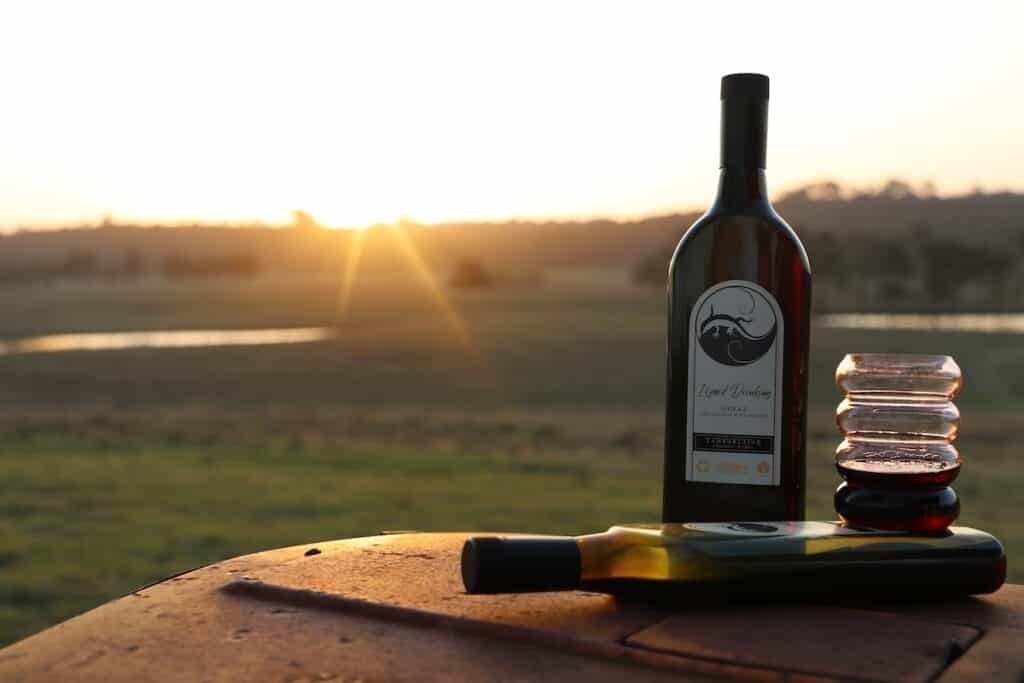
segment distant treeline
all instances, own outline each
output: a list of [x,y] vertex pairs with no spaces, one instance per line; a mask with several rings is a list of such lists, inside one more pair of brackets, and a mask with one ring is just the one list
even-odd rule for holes
[[[218,275],[245,276],[265,272],[338,274],[358,248],[361,273],[408,271],[409,242],[429,265],[457,281],[486,279],[493,273],[519,273],[532,282],[540,282],[544,271],[568,267],[632,268],[637,282],[663,287],[669,252],[698,214],[673,214],[634,220],[463,222],[427,226],[407,221],[360,230],[323,229],[310,215],[297,210],[291,225],[127,225],[108,218],[101,225],[42,231],[22,231],[0,237],[0,283],[30,283],[65,278],[122,279],[150,275],[176,278]],[[850,190],[830,182],[811,184],[780,196],[774,206],[801,234],[813,262],[818,310],[858,310],[1019,309],[1022,304],[1011,294],[1024,284],[1024,274],[1018,266],[1024,245],[1024,194],[976,192],[958,197],[936,197],[930,187],[892,181],[872,190]],[[481,270],[470,274],[465,263]]]
[[[1024,195],[1009,193],[989,194],[977,192],[962,197],[938,198],[929,186],[917,189],[902,181],[891,181],[878,190],[853,192],[829,182],[803,187],[773,202],[776,208],[799,233],[811,261],[814,278],[814,299],[816,312],[897,312],[1024,311],[1024,301],[1017,294],[1024,286]],[[667,264],[678,237],[637,261],[632,274],[636,283],[660,288],[665,286]]]
[[127,248],[122,255],[101,259],[95,251],[81,248],[74,248],[62,259],[53,261],[35,260],[20,262],[0,259],[0,285],[9,285],[47,283],[62,279],[81,278],[112,280],[128,280],[151,274],[161,274],[170,278],[206,276],[252,276],[262,271],[259,260],[247,253],[226,254],[222,256],[190,257],[175,253],[169,254],[158,263],[149,263],[138,248]]
[[[1001,247],[936,238],[925,224],[918,224],[884,237],[869,235],[850,235],[842,237],[826,232],[805,231],[801,237],[812,264],[815,311],[819,313],[838,312],[988,312],[1024,310],[1024,302],[1017,294],[1024,286],[1024,240]],[[660,288],[665,288],[668,263],[674,248],[672,244],[640,260],[633,271],[634,283]]]

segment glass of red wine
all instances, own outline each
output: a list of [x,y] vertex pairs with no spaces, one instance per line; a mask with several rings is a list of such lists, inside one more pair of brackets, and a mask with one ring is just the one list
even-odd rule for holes
[[958,475],[961,464],[960,454],[953,444],[959,430],[960,414],[952,399],[959,391],[962,380],[961,370],[952,357],[940,355],[857,353],[846,355],[836,370],[836,382],[845,395],[837,410],[837,423],[845,438],[835,452],[837,470],[846,482],[836,493],[836,509],[848,522],[880,528],[915,530],[944,529],[959,514],[959,502],[949,485]]

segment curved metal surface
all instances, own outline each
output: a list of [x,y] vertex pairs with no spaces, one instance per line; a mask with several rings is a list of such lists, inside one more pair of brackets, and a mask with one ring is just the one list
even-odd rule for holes
[[[819,606],[785,608],[735,607],[712,611],[618,602],[608,596],[581,592],[471,597],[463,592],[458,569],[460,547],[469,534],[405,534],[326,542],[268,551],[221,562],[149,586],[0,650],[0,681],[96,680],[282,681],[475,680],[697,680],[721,678],[752,680],[820,680],[837,676],[877,680],[928,680],[954,662],[944,675],[969,678],[982,672],[988,680],[1012,679],[1024,671],[1024,659],[1010,651],[998,662],[992,661],[993,644],[1024,633],[1024,588],[1009,585],[993,596],[950,603],[854,610]],[[863,638],[858,651],[858,629],[862,634],[885,633],[886,637]],[[900,666],[878,666],[886,661],[899,661]]]

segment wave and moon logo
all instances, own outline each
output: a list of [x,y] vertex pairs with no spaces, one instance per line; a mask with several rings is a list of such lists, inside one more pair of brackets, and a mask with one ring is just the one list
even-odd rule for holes
[[777,331],[777,321],[772,305],[762,293],[741,285],[730,285],[717,290],[704,301],[698,313],[698,337],[700,346],[709,357],[722,364],[730,366],[741,366],[753,363],[766,354],[773,346]]

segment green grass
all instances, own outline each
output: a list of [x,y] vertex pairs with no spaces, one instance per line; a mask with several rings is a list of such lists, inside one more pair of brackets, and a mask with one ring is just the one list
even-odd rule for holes
[[95,436],[73,437],[42,435],[7,440],[0,454],[6,492],[0,510],[0,640],[9,641],[166,574],[254,550],[323,539],[374,534],[384,529],[535,529],[572,533],[606,526],[624,519],[652,520],[660,500],[650,460],[642,467],[633,456],[509,456],[486,452],[426,452],[407,448],[270,440],[258,446],[170,443],[149,439],[124,439],[117,443]]
[[[227,280],[171,286],[152,281],[139,287],[60,287],[0,291],[0,338],[71,331],[338,325],[340,339],[299,346],[71,353],[0,358],[0,613],[0,643],[11,641],[158,578],[196,565],[260,549],[399,528],[505,530],[570,533],[598,530],[618,521],[656,520],[660,504],[664,327],[662,294],[632,288],[619,273],[555,274],[543,288],[448,294],[471,339],[468,346],[421,287],[402,281],[362,282],[346,319],[336,320],[336,280]],[[953,353],[964,368],[966,383],[962,398],[964,471],[956,485],[964,503],[961,522],[995,532],[1009,547],[1011,580],[1024,581],[1024,567],[1014,559],[1024,548],[1024,532],[1013,509],[1024,481],[1014,444],[1024,379],[1024,345],[1013,335],[813,330],[808,503],[811,518],[832,518],[831,493],[837,481],[830,457],[838,438],[830,415],[839,397],[831,381],[835,365],[846,351],[932,351]]]

